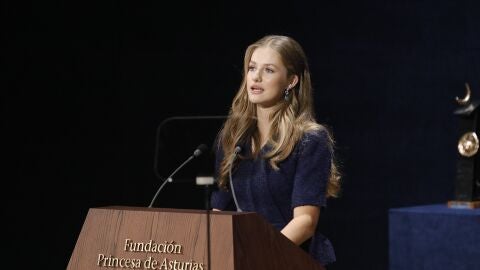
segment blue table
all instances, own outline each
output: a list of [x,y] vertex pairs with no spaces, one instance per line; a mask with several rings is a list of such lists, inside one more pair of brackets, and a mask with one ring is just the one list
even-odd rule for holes
[[389,214],[389,260],[390,270],[414,270],[418,269],[425,270],[480,270],[480,209],[456,209],[448,208],[446,204],[420,206],[390,209]]

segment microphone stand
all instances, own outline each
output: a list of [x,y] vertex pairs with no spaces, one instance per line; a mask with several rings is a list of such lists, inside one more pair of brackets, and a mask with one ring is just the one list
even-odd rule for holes
[[207,235],[206,233],[207,241],[207,261],[208,269],[211,269],[211,245],[210,226],[210,190],[209,185],[205,185],[205,197],[206,217],[206,221],[207,219],[206,225]]
[[197,177],[196,180],[196,184],[199,185],[204,185],[205,189],[205,200],[206,222],[206,227],[207,249],[207,263],[208,269],[211,269],[211,239],[210,230],[211,216],[210,218],[211,211],[210,196],[211,192],[210,191],[210,187],[214,182],[214,181],[213,177]]

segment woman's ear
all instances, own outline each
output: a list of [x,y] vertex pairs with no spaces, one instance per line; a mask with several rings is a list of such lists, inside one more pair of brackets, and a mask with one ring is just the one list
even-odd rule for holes
[[290,82],[288,86],[288,89],[290,89],[294,88],[297,84],[299,80],[298,75],[292,75],[291,79],[290,77]]

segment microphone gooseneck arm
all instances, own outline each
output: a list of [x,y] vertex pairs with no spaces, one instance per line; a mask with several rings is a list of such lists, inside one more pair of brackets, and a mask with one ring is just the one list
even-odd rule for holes
[[165,185],[169,182],[173,182],[173,181],[172,177],[183,167],[189,162],[193,159],[199,156],[207,150],[209,148],[204,144],[200,144],[191,156],[186,160],[178,167],[164,180],[162,184],[157,191],[152,200],[148,208],[152,207],[158,195]]
[[238,155],[241,151],[241,147],[237,146],[233,154],[232,161],[229,167],[229,181],[232,192],[232,196],[234,200],[235,205],[237,209],[237,212],[241,212],[243,211],[239,206],[235,193],[234,186],[232,178],[232,170],[233,164]]
[[173,181],[172,177],[184,166],[189,162],[196,156],[192,155],[185,161],[172,173],[167,177],[157,191],[152,200],[148,208],[151,208],[153,205],[158,195],[165,185],[169,182],[173,182]]

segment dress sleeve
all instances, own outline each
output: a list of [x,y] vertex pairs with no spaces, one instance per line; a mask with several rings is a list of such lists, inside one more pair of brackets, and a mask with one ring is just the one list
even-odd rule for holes
[[[230,208],[233,198],[230,192],[226,190],[222,189],[215,189],[211,195],[211,204],[212,208],[222,210],[226,210]],[[215,152],[215,161],[214,174],[215,182],[218,183],[218,180],[220,165],[224,155],[222,147],[219,145],[217,139],[214,144]]]
[[324,207],[326,206],[326,193],[327,185],[330,175],[332,159],[332,149],[330,141],[326,130],[317,131],[305,134],[299,143],[299,149],[297,153],[299,155],[296,167],[292,196],[292,209],[298,206],[309,205]]

